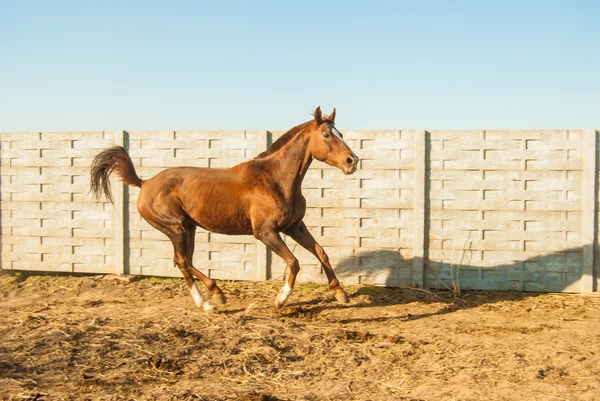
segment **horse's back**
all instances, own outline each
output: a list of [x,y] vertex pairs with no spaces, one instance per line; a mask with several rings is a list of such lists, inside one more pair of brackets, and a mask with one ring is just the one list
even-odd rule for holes
[[252,234],[251,224],[247,214],[247,206],[244,195],[245,189],[242,176],[243,172],[238,169],[225,169],[190,167],[175,167],[164,170],[143,183],[137,203],[138,209],[143,217],[148,221],[156,216],[171,216],[175,219],[190,219],[197,225],[210,231],[228,234]]

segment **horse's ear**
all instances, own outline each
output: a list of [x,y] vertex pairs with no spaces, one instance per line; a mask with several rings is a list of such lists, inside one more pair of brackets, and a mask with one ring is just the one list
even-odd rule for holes
[[335,123],[336,110],[334,106],[334,108],[332,112],[327,118],[329,120],[333,123]]
[[319,105],[317,107],[314,112],[314,119],[318,126],[319,125],[322,123],[322,113]]

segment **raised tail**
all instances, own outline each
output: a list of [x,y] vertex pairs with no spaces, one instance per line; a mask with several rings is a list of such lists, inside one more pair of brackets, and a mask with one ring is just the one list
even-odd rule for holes
[[120,177],[123,183],[129,185],[134,185],[140,188],[143,181],[138,177],[131,159],[124,148],[120,146],[117,146],[107,149],[98,154],[94,159],[91,165],[91,171],[90,190],[97,201],[103,193],[109,201],[113,202],[109,177],[114,170]]

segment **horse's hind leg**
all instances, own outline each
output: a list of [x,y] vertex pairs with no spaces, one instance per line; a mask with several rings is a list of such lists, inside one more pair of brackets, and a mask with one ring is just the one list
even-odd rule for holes
[[192,259],[194,248],[194,244],[195,226],[191,224],[186,224],[185,220],[177,219],[161,220],[154,218],[157,214],[144,213],[143,216],[145,220],[155,228],[165,234],[172,242],[174,249],[174,262],[180,270],[197,307],[202,308],[207,311],[213,308],[207,301],[198,287],[192,275],[195,270],[192,264]]
[[172,229],[161,229],[170,239],[174,247],[174,262],[179,268],[183,275],[189,290],[198,308],[202,307],[206,311],[214,309],[204,297],[198,287],[191,273],[193,268],[189,255],[190,255],[188,248],[188,236],[186,231],[181,227],[176,227]]
[[196,225],[191,225],[186,228],[186,241],[188,265],[190,273],[203,282],[204,284],[212,295],[213,302],[220,304],[225,304],[227,300],[222,291],[214,281],[195,268],[192,263],[195,244],[195,239]]
[[[180,265],[179,262],[175,262],[180,269],[183,275],[191,295],[197,307],[202,308],[206,311],[213,309],[213,308],[209,303],[203,296],[194,279],[188,270]],[[177,254],[174,259],[177,260]]]

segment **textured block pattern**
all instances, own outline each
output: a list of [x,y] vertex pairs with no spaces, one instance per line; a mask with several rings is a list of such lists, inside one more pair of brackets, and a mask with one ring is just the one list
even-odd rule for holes
[[558,291],[565,290],[578,290],[582,267],[581,220],[581,153],[582,131],[430,131],[430,203],[429,258],[426,269],[425,286],[453,288],[457,277],[460,288]]
[[[347,177],[337,169],[314,160],[302,187],[308,206],[305,222],[314,236],[324,248],[343,283],[368,283],[391,286],[416,285],[439,288],[503,289],[553,291],[597,290],[600,277],[600,255],[598,207],[598,171],[600,142],[596,130],[505,131],[388,131],[344,131],[345,139],[361,160],[358,172]],[[0,133],[1,240],[3,269],[106,273],[111,272],[166,276],[180,276],[172,261],[173,249],[167,238],[140,218],[135,204],[139,190],[129,186],[115,208],[108,202],[93,202],[89,193],[89,167],[93,157],[103,149],[121,143],[128,148],[139,175],[146,179],[171,166],[228,167],[256,156],[284,132],[246,131],[126,131],[57,133]],[[263,245],[250,236],[228,236],[213,234],[197,229],[194,265],[211,277],[230,280],[285,279],[286,267],[276,255],[268,255]],[[326,278],[316,258],[287,237],[286,242],[301,264],[300,281],[326,282]],[[115,194],[123,192],[113,179]]]
[[1,133],[1,187],[2,269],[8,269],[69,272],[113,272],[114,236],[112,227],[113,211],[112,205],[106,202],[94,203],[88,194],[89,188],[89,165],[94,155],[104,148],[111,145],[114,139],[112,132],[85,132],[43,133]]

